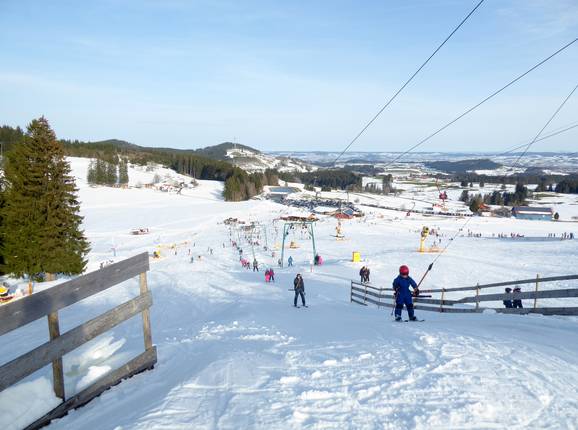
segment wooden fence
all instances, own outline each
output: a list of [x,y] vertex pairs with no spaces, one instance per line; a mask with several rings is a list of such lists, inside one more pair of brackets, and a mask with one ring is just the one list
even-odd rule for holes
[[[578,298],[578,288],[572,288],[545,290],[540,291],[540,285],[545,283],[574,280],[578,280],[578,275],[570,275],[542,278],[538,274],[535,278],[463,287],[420,290],[420,293],[440,293],[440,298],[414,297],[414,308],[419,310],[454,313],[477,313],[482,312],[486,309],[493,309],[497,312],[502,313],[524,314],[535,313],[546,315],[578,315],[578,306],[558,307],[538,307],[538,299],[551,299]],[[382,307],[395,307],[392,288],[381,288],[351,280],[350,302],[362,305],[372,304]],[[479,303],[509,300],[528,300],[532,299],[532,306],[524,308],[495,308],[481,307]],[[481,290],[491,288],[522,285],[525,284],[532,284],[534,288],[530,291],[508,293],[480,294]],[[475,295],[456,299],[447,299],[445,293],[464,292],[467,291],[475,291]],[[457,307],[456,305],[474,304],[474,306]]]
[[[27,429],[36,429],[48,424],[51,420],[66,415],[68,411],[83,405],[110,387],[135,374],[148,369],[152,369],[157,360],[156,347],[152,344],[149,309],[152,304],[152,296],[148,290],[146,273],[149,269],[149,257],[147,253],[143,253],[31,295],[13,301],[0,306],[0,336],[17,329],[42,317],[47,317],[50,340],[0,367],[0,392],[11,386],[27,376],[47,365],[52,364],[54,394],[63,401],[57,407],[27,427]],[[71,397],[67,397],[65,392],[62,357],[82,345],[139,313],[143,314],[144,352],[117,369],[106,374],[89,386]],[[122,304],[60,335],[58,311],[80,301],[139,275],[140,285],[140,293],[137,297]]]

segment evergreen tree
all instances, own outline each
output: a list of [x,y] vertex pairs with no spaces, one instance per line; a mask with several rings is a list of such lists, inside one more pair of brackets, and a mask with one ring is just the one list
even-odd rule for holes
[[[3,178],[0,178],[0,232],[2,231],[3,219],[3,210],[5,206],[5,200],[4,196],[5,188],[5,182]],[[4,265],[3,250],[3,237],[0,233],[0,275],[4,275],[4,271],[3,269]]]
[[115,164],[111,163],[107,163],[105,162],[106,167],[105,172],[106,170],[105,177],[105,184],[111,186],[116,185],[118,180],[117,170],[117,166]]
[[84,269],[86,264],[85,256],[90,248],[80,229],[82,218],[79,214],[80,206],[76,196],[77,190],[62,148],[46,119],[42,117],[31,122],[27,129],[27,134],[23,142],[16,145],[7,156],[5,179],[7,184],[1,229],[2,249],[5,261],[4,266],[5,271],[19,277],[27,276],[30,281],[38,277],[42,273],[80,274]]
[[118,180],[119,184],[124,185],[129,183],[128,166],[126,160],[121,160],[120,164],[119,165],[119,175]]
[[106,172],[107,174],[106,166],[106,162],[105,162],[99,158],[97,158],[96,162],[94,178],[95,178],[95,184],[102,185],[106,184]]
[[88,170],[87,173],[87,183],[90,184],[95,184],[97,183],[96,178],[97,177],[96,172],[96,163],[92,159],[89,164]]

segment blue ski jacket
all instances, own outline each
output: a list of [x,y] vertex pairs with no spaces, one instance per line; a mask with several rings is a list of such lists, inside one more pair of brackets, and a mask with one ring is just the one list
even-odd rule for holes
[[410,286],[416,289],[417,285],[415,281],[409,276],[405,278],[400,275],[394,279],[393,284],[393,289],[397,292],[396,301],[398,303],[412,303],[412,294],[410,290]]

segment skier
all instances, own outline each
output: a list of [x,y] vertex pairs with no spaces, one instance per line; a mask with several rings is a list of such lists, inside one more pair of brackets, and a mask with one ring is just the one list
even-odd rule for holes
[[256,257],[253,261],[253,271],[259,271],[258,264],[257,259],[256,261]]
[[414,294],[418,296],[418,290],[417,285],[413,279],[409,275],[409,267],[403,264],[399,269],[399,276],[393,280],[393,288],[395,291],[395,299],[396,303],[395,310],[395,321],[401,321],[401,315],[404,303],[406,306],[410,322],[411,321],[416,321],[417,319],[414,314],[414,310],[412,298],[412,294],[409,289],[410,285],[414,290]]
[[291,267],[293,266],[293,260],[292,256],[289,256],[288,261],[288,266]]
[[364,282],[369,283],[370,281],[370,270],[367,266],[365,269],[365,277]]
[[298,307],[297,305],[298,297],[301,296],[302,305],[306,308],[305,297],[304,286],[304,282],[302,276],[298,273],[296,277],[294,280],[294,289],[295,293],[294,302],[294,307]]
[[[511,297],[503,301],[503,305],[504,303],[505,308],[513,308],[513,305]],[[505,287],[505,292],[507,295],[511,296],[512,289],[508,287],[506,289]]]
[[[514,299],[512,302],[512,307],[514,308],[518,308],[522,309],[523,308],[522,301],[521,299]],[[521,293],[521,288],[518,286],[516,286],[513,290],[514,294],[517,293]]]
[[268,283],[270,282],[270,270],[268,269],[266,269],[264,276],[265,274],[265,282]]
[[274,274],[275,276],[275,274],[273,269],[271,267],[269,270],[270,280],[271,282],[275,282]]

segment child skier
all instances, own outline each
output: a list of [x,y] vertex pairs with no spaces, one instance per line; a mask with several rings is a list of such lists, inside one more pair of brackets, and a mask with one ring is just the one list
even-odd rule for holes
[[269,270],[270,280],[271,282],[275,282],[275,277],[274,279],[275,274],[273,268],[270,268]]
[[256,261],[256,257],[253,261],[253,271],[259,271],[258,264],[257,259]]
[[409,267],[403,264],[399,269],[399,276],[393,280],[393,288],[395,291],[395,300],[396,304],[395,309],[395,321],[401,321],[401,315],[404,303],[406,306],[410,321],[416,321],[417,319],[414,314],[414,310],[412,298],[412,294],[409,289],[410,285],[414,290],[414,294],[418,296],[418,288],[416,283],[409,275]]
[[268,269],[267,268],[264,274],[265,278],[265,282],[268,283],[270,282],[270,270]]

